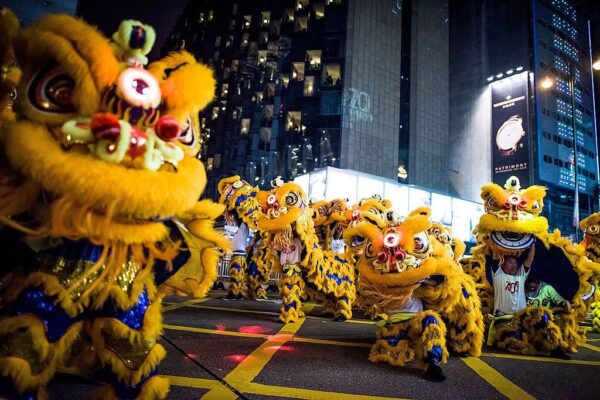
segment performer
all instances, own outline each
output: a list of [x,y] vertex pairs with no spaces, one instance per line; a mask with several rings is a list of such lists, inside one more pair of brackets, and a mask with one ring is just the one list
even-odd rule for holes
[[220,196],[219,203],[224,204],[226,208],[225,218],[229,226],[238,226],[233,238],[233,255],[230,262],[229,273],[229,279],[228,298],[240,298],[244,297],[267,299],[266,293],[263,286],[269,278],[270,270],[265,263],[256,260],[255,256],[261,252],[260,232],[256,232],[254,244],[250,248],[247,242],[250,235],[250,229],[257,229],[257,222],[265,217],[260,203],[257,197],[259,190],[236,175],[220,180],[218,184],[218,189]]
[[[575,352],[578,345],[585,341],[585,331],[579,327],[579,321],[585,318],[586,303],[592,288],[589,281],[597,265],[587,258],[582,247],[573,245],[556,230],[548,234],[548,221],[541,215],[546,188],[537,186],[522,189],[518,178],[510,177],[503,187],[493,184],[483,185],[481,195],[486,210],[477,227],[478,244],[473,248],[473,255],[465,269],[477,275],[481,284],[477,290],[491,310],[496,310],[495,316],[490,315],[490,325],[488,343],[515,353],[536,355],[539,351],[546,351],[557,357],[568,358],[566,351]],[[525,277],[532,272],[539,279],[553,286],[559,294],[571,304],[570,310],[527,307],[524,292]],[[524,264],[520,267],[517,260],[525,256]]]
[[279,318],[281,322],[287,323],[296,321],[304,316],[301,302],[308,295],[317,300],[325,302],[324,307],[333,314],[336,321],[351,318],[352,308],[356,295],[353,266],[341,256],[325,251],[319,246],[312,219],[312,212],[305,192],[294,182],[275,182],[275,185],[271,193],[262,193],[260,197],[266,197],[262,203],[266,204],[266,219],[258,222],[258,228],[263,234],[265,246],[272,250],[266,253],[267,262],[273,264],[277,271],[284,274],[280,282],[280,290],[283,300]]
[[189,262],[201,273],[194,278],[195,295],[205,295],[216,275],[216,245],[228,247],[225,241],[212,227],[214,219],[223,212],[223,207],[206,200],[198,201],[206,182],[203,164],[195,157],[198,127],[190,127],[192,135],[183,137],[182,122],[212,100],[215,82],[210,71],[185,52],[167,57],[149,69],[158,72],[155,76],[143,67],[154,40],[154,29],[136,21],[122,22],[112,44],[94,28],[68,15],[49,15],[27,30],[19,31],[16,38],[18,63],[22,70],[15,107],[20,118],[0,126],[0,216],[3,262],[2,296],[0,304],[0,398],[44,398],[47,383],[58,369],[69,363],[81,373],[105,382],[96,395],[100,398],[166,398],[169,381],[157,375],[157,366],[165,356],[165,349],[156,341],[161,330],[161,286]]
[[506,256],[501,264],[493,268],[494,303],[494,315],[500,315],[513,314],[525,308],[526,306],[525,285],[533,260],[535,253],[535,246],[531,246],[528,251],[526,260],[518,267],[518,259],[514,256]]
[[404,220],[394,219],[388,220],[383,228],[366,220],[347,228],[344,236],[348,247],[363,247],[363,251],[354,251],[358,256],[357,267],[360,274],[359,293],[365,304],[378,306],[382,311],[382,320],[378,322],[377,340],[371,349],[369,360],[373,362],[386,362],[400,367],[413,360],[425,366],[426,375],[433,380],[440,381],[446,379],[441,367],[447,360],[449,350],[458,354],[477,356],[481,353],[483,333],[483,318],[473,279],[464,273],[447,252],[443,245],[426,233],[431,226],[429,209],[422,208],[414,211]]

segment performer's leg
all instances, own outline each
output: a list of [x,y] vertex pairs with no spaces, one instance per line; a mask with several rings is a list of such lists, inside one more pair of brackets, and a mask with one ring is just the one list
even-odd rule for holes
[[245,282],[246,268],[246,260],[245,255],[241,254],[234,254],[230,261],[229,272],[229,280],[228,297],[233,298],[242,298],[246,294],[247,290]]
[[297,265],[284,265],[284,274],[280,281],[280,292],[282,296],[282,305],[280,309],[280,313],[279,320],[284,323],[294,322],[305,316],[302,310],[302,304],[301,300],[304,295],[305,289],[305,285],[302,279],[299,271],[296,271]]
[[123,309],[114,304],[109,300],[99,312],[99,316],[87,324],[86,329],[91,337],[100,360],[104,368],[98,376],[107,383],[94,394],[96,399],[165,399],[169,389],[169,384],[167,380],[156,375],[158,365],[166,355],[165,349],[157,341],[161,328],[161,308],[160,299],[151,301],[145,289],[135,304],[127,309]]
[[466,289],[465,286],[460,287],[462,292],[458,304],[449,311],[445,316],[447,319],[448,341],[448,348],[453,352],[460,355],[468,355],[477,357],[481,354],[481,350],[483,343],[484,327],[483,316],[481,310],[481,304],[476,294],[475,285],[469,285],[471,289]]
[[411,344],[409,333],[409,321],[405,321],[392,324],[387,324],[379,328],[377,332],[377,339],[370,351],[369,358],[370,362],[386,362],[392,365],[398,366],[402,366],[414,359],[415,352]]
[[414,344],[416,359],[427,365],[426,373],[431,379],[440,381],[446,378],[441,369],[441,364],[447,362],[448,352],[446,346],[446,327],[440,316],[436,312],[428,310],[417,313],[410,321],[410,328],[409,335]]
[[255,261],[252,259],[248,265],[248,296],[253,299],[267,299],[266,292],[262,285],[266,281],[265,277],[261,274]]

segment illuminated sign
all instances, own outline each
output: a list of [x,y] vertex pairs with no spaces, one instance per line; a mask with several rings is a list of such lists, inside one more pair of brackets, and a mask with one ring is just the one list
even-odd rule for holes
[[492,178],[495,183],[503,184],[511,176],[517,176],[524,188],[530,185],[530,168],[529,137],[530,133],[528,102],[528,73],[524,72],[495,82],[491,83],[492,107],[491,126],[492,156]]

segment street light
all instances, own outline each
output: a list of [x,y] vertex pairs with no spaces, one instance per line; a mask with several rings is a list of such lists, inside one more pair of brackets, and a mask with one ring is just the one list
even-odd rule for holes
[[600,58],[597,58],[599,59],[595,59],[597,60],[593,62],[592,66],[594,70],[600,70]]
[[[575,188],[574,199],[574,219],[573,223],[575,227],[575,243],[579,243],[579,233],[578,229],[579,219],[579,193],[578,174],[577,170],[578,166],[577,157],[577,143],[575,109],[575,67],[569,60],[559,57],[559,59],[567,65],[568,72],[568,80],[570,92],[571,104],[571,120],[573,149],[573,167]],[[540,83],[542,89],[547,90],[551,88],[554,84],[553,80],[547,75]],[[600,60],[598,60],[598,69],[600,69]],[[555,59],[553,65],[556,63],[557,59]]]

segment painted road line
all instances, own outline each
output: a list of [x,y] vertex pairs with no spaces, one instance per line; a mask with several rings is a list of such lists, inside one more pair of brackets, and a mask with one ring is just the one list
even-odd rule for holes
[[350,394],[346,393],[321,391],[291,387],[273,386],[255,383],[250,383],[243,386],[243,392],[253,394],[268,396],[273,396],[293,398],[303,399],[318,400],[343,399],[352,400],[375,400],[379,399],[384,400],[406,400],[401,398],[396,398],[376,396]]
[[546,357],[541,357],[518,355],[511,354],[493,353],[484,353],[480,356],[485,357],[490,357],[499,358],[514,359],[528,361],[533,361],[554,363],[569,364],[573,364],[593,366],[600,366],[600,361],[573,360],[564,360],[556,358]]
[[[163,324],[164,329],[171,330],[193,332],[206,334],[210,334],[230,336],[250,338],[262,338],[267,339],[274,335],[263,334],[245,333],[235,331],[221,330],[203,328],[191,327],[177,325]],[[319,339],[295,336],[289,341],[293,342],[312,343],[317,344],[338,346],[351,347],[357,347],[368,348],[372,347],[372,344],[360,342],[338,341]]]
[[[268,363],[280,347],[292,338],[302,325],[306,319],[303,318],[293,323],[285,324],[277,334],[271,336],[255,350],[251,353],[234,368],[223,380],[239,391],[243,392],[243,386],[252,382]],[[234,394],[225,387],[221,387],[212,389],[201,398],[207,400],[216,399],[231,400],[235,399]],[[314,305],[310,303],[304,306],[302,310],[306,313],[311,311]]]
[[252,338],[260,338],[267,339],[272,335],[264,334],[244,333],[240,332],[224,330],[211,329],[191,327],[175,325],[164,324],[163,329],[182,331],[194,332],[206,334],[211,334],[220,335],[241,337]]
[[[279,316],[279,312],[272,311],[250,310],[233,308],[225,307],[209,306],[203,305],[190,304],[189,307],[194,308],[210,310],[231,312],[262,315],[266,315]],[[376,323],[368,320],[362,320],[352,319],[344,321],[344,323],[353,323],[373,325]],[[331,321],[331,319],[322,317],[314,316],[307,315],[306,318],[310,319]]]
[[172,311],[173,310],[185,307],[210,300],[213,298],[207,297],[204,298],[187,300],[179,303],[173,303],[167,306],[162,308],[162,312]]
[[600,352],[600,347],[586,343],[584,343],[579,346],[598,352]]
[[491,367],[481,359],[473,357],[460,358],[464,363],[472,369],[498,391],[509,399],[530,400],[535,398]]
[[160,375],[163,377],[169,379],[171,385],[185,387],[201,389],[213,389],[221,387],[224,387],[219,381],[211,379],[201,378],[186,377],[170,375]]

